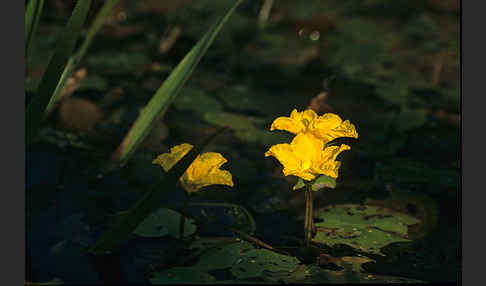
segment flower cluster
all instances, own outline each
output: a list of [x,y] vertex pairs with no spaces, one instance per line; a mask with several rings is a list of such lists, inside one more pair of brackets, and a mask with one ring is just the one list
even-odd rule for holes
[[296,135],[290,144],[285,143],[272,146],[265,154],[266,157],[271,156],[275,157],[284,167],[283,172],[285,176],[292,175],[297,176],[307,181],[315,179],[318,175],[323,174],[334,178],[338,178],[338,170],[342,163],[336,160],[337,156],[343,151],[351,149],[349,145],[342,144],[339,146],[331,146],[324,148],[325,144],[339,137],[345,137],[358,138],[358,134],[354,125],[347,120],[343,121],[338,115],[330,113],[319,116],[312,110],[306,110],[300,113],[295,109],[291,112],[290,117],[280,117],[274,120],[270,130],[282,130],[287,131]]

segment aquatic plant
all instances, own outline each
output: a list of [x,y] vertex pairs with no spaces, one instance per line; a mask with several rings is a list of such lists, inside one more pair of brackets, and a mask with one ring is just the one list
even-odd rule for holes
[[358,134],[354,125],[347,120],[343,122],[339,116],[330,112],[319,117],[313,110],[306,110],[300,113],[295,109],[291,112],[290,117],[279,117],[273,121],[270,130],[284,130],[292,133],[296,135],[290,144],[285,143],[273,145],[265,154],[266,157],[271,156],[275,157],[284,167],[283,172],[285,176],[292,175],[303,179],[306,186],[305,192],[306,200],[306,207],[304,228],[306,244],[309,245],[312,238],[313,226],[312,216],[313,212],[312,185],[318,176],[325,176],[330,177],[332,181],[338,177],[338,171],[341,165],[341,161],[336,161],[337,156],[343,151],[352,149],[344,143],[339,146],[326,146],[331,140],[342,137],[358,138]]

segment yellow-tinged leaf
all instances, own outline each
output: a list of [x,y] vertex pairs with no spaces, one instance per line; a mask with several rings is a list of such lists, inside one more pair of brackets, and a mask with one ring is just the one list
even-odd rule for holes
[[[188,192],[195,192],[202,188],[210,185],[219,184],[223,185],[234,186],[231,173],[225,170],[221,170],[220,167],[228,161],[219,153],[213,152],[208,152],[199,155],[191,164],[184,174],[180,178],[181,186]],[[192,145],[186,143],[171,147],[170,153],[165,153],[158,156],[152,163],[161,165],[166,172],[168,171],[192,149]]]

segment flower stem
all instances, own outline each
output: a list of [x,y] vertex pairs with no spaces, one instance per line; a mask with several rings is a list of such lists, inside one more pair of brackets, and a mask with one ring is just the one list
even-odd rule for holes
[[185,197],[184,200],[184,204],[183,211],[180,218],[179,237],[182,241],[183,240],[184,232],[184,228],[185,220],[187,212],[189,198],[189,194],[185,191],[184,192]]
[[312,239],[313,221],[313,207],[312,188],[312,184],[310,183],[306,183],[305,197],[306,205],[305,217],[304,228],[306,246],[309,247]]

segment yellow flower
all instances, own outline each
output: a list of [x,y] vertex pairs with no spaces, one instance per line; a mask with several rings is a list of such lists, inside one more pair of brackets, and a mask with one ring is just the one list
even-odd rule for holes
[[338,115],[331,113],[327,113],[319,117],[311,108],[300,113],[295,109],[291,112],[290,117],[279,117],[273,121],[270,130],[282,130],[290,132],[294,134],[305,133],[309,133],[322,140],[325,144],[336,138],[343,137],[347,137],[358,138],[358,134],[355,127],[349,120],[343,121]]
[[337,156],[344,150],[349,150],[350,146],[343,144],[340,146],[331,146],[324,149],[324,142],[311,134],[305,133],[299,133],[294,138],[290,144],[277,144],[271,147],[265,154],[266,157],[271,156],[275,157],[284,167],[283,172],[285,176],[292,175],[297,176],[308,181],[315,179],[318,175],[323,174],[334,178],[338,178],[338,170],[342,163],[336,160]]
[[[211,185],[218,184],[227,185],[233,187],[232,175],[229,171],[218,169],[227,161],[220,153],[212,152],[208,152],[198,155],[197,157],[191,164],[185,172],[180,178],[181,186],[188,192],[195,192],[201,188]],[[167,172],[192,149],[192,145],[186,143],[171,147],[170,153],[165,153],[160,155],[151,162],[154,164],[159,164]]]

